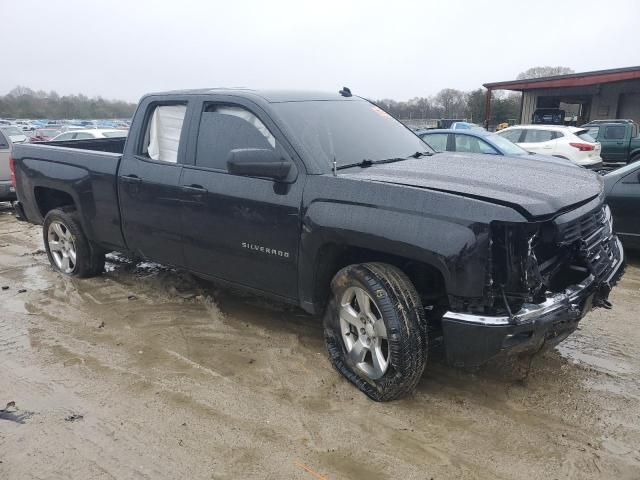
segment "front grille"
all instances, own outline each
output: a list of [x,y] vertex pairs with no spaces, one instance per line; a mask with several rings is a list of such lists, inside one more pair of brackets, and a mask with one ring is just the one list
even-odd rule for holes
[[595,211],[585,215],[564,225],[562,229],[562,238],[560,243],[564,245],[572,244],[579,240],[584,239],[589,237],[600,228],[602,227],[606,220],[605,208],[603,207]]
[[583,261],[591,274],[598,278],[603,276],[611,265],[614,258],[611,221],[608,207],[602,207],[560,227],[561,236],[560,245],[572,247]]

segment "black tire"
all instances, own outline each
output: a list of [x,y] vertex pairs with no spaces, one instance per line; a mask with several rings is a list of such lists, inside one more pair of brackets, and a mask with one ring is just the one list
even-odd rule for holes
[[630,163],[634,163],[640,161],[640,154],[637,154],[630,158],[629,164]]
[[[428,335],[424,309],[414,285],[402,271],[391,265],[380,263],[368,263],[348,266],[337,272],[331,283],[331,296],[324,320],[324,336],[330,359],[335,368],[367,396],[376,401],[390,401],[411,393],[421,379],[427,360]],[[387,369],[380,378],[372,378],[357,365],[349,355],[345,338],[354,338],[357,333],[343,334],[346,323],[340,323],[341,302],[350,295],[351,287],[358,287],[364,290],[380,316],[386,328],[388,346]],[[357,305],[352,308],[360,310]]]
[[[77,218],[77,214],[74,208],[70,207],[64,207],[49,211],[44,218],[43,227],[43,237],[46,253],[53,269],[68,276],[84,278],[99,275],[104,271],[105,261],[105,252],[91,244],[87,239],[83,231]],[[76,260],[73,266],[73,270],[69,272],[64,271],[59,267],[54,259],[49,243],[48,234],[49,227],[53,222],[57,222],[61,224],[70,232],[76,252]]]

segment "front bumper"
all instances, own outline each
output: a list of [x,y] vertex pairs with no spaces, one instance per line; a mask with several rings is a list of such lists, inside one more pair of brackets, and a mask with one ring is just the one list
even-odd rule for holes
[[563,340],[576,329],[579,321],[595,306],[606,306],[609,293],[612,287],[622,275],[624,268],[624,252],[620,240],[615,238],[614,256],[608,269],[600,278],[590,275],[579,284],[570,286],[563,292],[548,295],[545,301],[539,304],[526,304],[516,313],[511,316],[487,316],[453,312],[448,312],[443,316],[442,323],[447,360],[451,365],[470,367],[482,365],[499,353],[516,353],[535,352],[546,346],[552,346]]

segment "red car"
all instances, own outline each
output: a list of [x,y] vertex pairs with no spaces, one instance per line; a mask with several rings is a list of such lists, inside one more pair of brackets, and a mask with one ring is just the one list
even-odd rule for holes
[[52,128],[44,128],[40,129],[36,129],[33,134],[29,141],[32,143],[35,142],[42,142],[51,140],[54,137],[61,133],[61,130]]

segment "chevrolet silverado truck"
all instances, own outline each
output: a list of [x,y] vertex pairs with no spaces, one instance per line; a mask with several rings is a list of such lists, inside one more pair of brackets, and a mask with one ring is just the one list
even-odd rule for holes
[[602,180],[592,172],[530,159],[433,151],[411,131],[374,104],[343,89],[338,93],[206,89],[147,95],[140,101],[128,137],[16,146],[11,160],[18,198],[18,218],[43,225],[44,246],[53,269],[70,276],[85,277],[102,273],[106,252],[115,251],[188,270],[198,276],[282,300],[324,318],[324,336],[332,365],[367,396],[378,401],[392,400],[411,392],[419,381],[432,348],[442,349],[449,364],[476,368],[497,355],[537,352],[566,338],[593,307],[609,307],[608,293],[623,271],[623,249],[613,232],[609,209],[605,206]]
[[581,128],[589,129],[587,133],[601,144],[601,156],[604,162],[617,163],[632,163],[640,160],[640,138],[638,125],[631,120],[624,120],[595,120],[584,125]]

